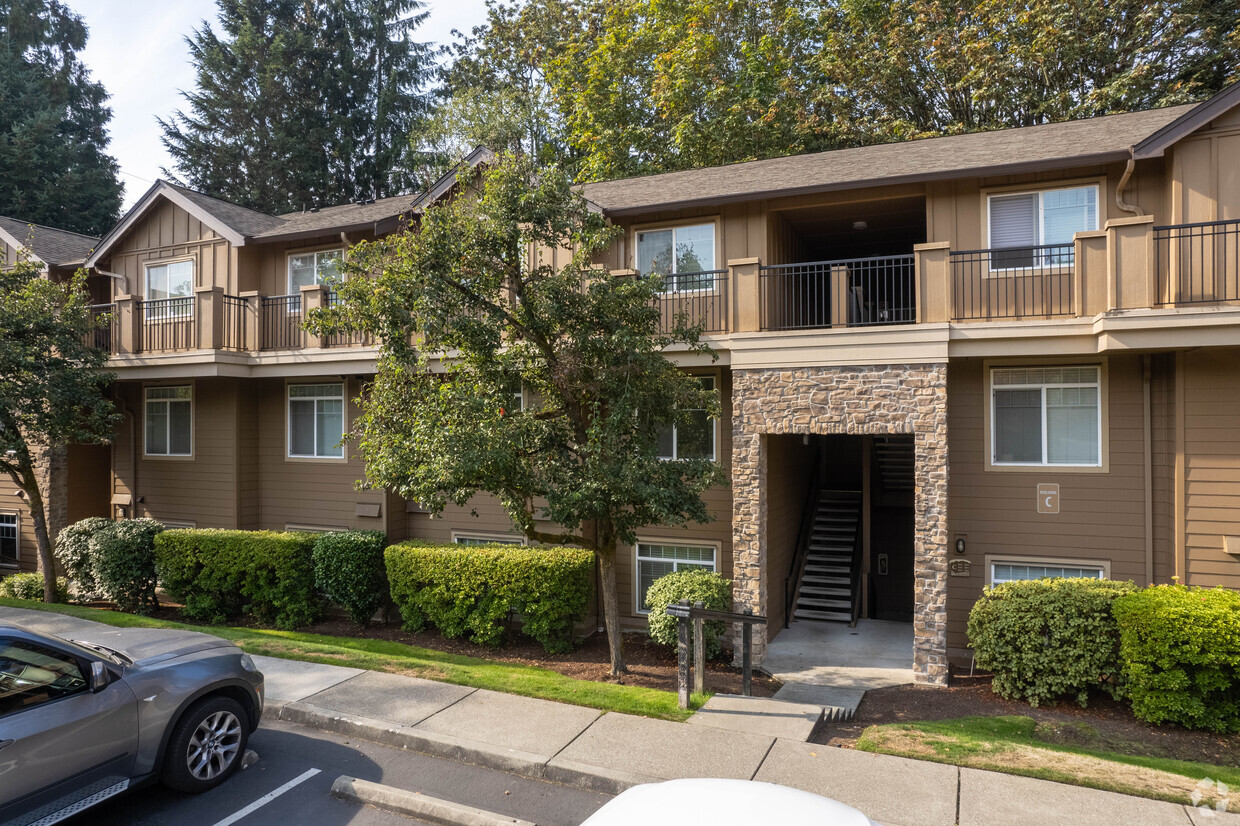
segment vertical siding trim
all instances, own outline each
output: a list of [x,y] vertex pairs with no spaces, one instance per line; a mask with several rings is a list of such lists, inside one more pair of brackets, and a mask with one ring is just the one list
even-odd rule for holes
[[1153,584],[1154,580],[1153,490],[1152,407],[1151,384],[1151,356],[1145,353],[1142,357],[1143,444],[1144,496],[1144,539],[1146,584]]
[[1185,391],[1184,352],[1178,351],[1175,360],[1175,470],[1174,493],[1175,533],[1175,550],[1174,575],[1181,584],[1187,584],[1185,556],[1186,529],[1185,496],[1186,465],[1185,446]]

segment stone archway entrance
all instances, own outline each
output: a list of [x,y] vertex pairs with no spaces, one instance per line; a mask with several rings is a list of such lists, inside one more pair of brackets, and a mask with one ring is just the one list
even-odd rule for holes
[[[733,371],[733,434],[732,467],[733,523],[733,597],[737,608],[746,607],[767,616],[771,592],[784,575],[770,570],[767,468],[770,436],[782,434],[912,434],[915,452],[914,535],[914,680],[925,683],[946,685],[947,472],[946,363],[743,370]],[[762,662],[767,634],[759,625],[754,632],[755,662]]]

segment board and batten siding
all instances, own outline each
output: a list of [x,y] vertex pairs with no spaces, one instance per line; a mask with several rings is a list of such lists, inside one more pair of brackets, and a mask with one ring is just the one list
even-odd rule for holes
[[220,286],[229,294],[236,295],[240,288],[235,247],[208,226],[180,207],[164,198],[146,216],[129,229],[101,266],[108,271],[124,276],[124,282],[115,281],[114,296],[127,293],[138,296],[145,295],[145,265],[188,258],[194,260],[194,288]]

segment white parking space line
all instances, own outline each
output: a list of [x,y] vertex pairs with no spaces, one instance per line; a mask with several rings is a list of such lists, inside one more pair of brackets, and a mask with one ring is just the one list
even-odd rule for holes
[[312,768],[228,817],[218,822],[214,826],[230,826],[305,781],[320,773],[320,769]]

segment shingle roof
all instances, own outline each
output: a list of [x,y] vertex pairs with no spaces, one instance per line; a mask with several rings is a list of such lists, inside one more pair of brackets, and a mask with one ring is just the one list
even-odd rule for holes
[[35,224],[9,217],[0,216],[0,229],[14,242],[28,249],[40,260],[48,265],[59,266],[83,262],[98,242],[99,238]]
[[293,212],[280,215],[276,218],[280,223],[274,227],[252,235],[256,238],[268,238],[319,231],[328,232],[353,226],[377,223],[409,212],[416,195],[410,194],[379,199],[363,204],[348,204],[318,209],[317,211]]
[[588,184],[582,186],[585,197],[612,214],[659,208],[689,206],[770,195],[839,189],[965,176],[970,173],[997,175],[1021,170],[1091,164],[1126,158],[1130,148],[1195,108],[1198,103],[1035,126],[933,138],[800,155]]
[[281,218],[231,203],[176,184],[161,182],[177,192],[219,221],[240,236],[251,237],[281,225]]

